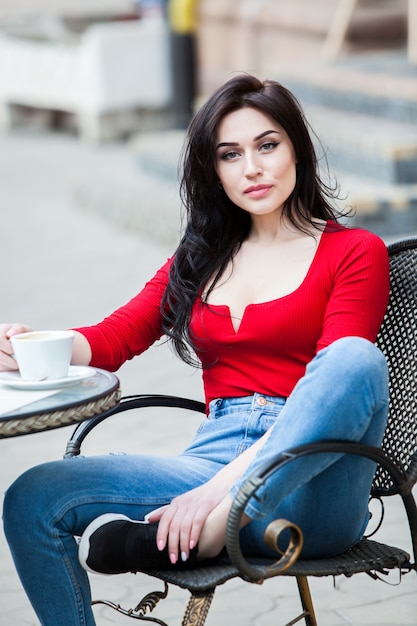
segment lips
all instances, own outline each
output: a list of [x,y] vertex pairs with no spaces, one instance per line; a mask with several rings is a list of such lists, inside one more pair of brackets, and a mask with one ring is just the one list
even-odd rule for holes
[[251,186],[246,189],[245,189],[244,193],[252,197],[261,197],[267,194],[272,187],[271,185],[267,185],[263,184],[264,185],[257,185]]

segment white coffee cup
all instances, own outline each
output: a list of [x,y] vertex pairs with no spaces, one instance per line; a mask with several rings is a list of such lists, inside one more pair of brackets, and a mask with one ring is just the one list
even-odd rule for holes
[[17,362],[22,379],[26,380],[37,381],[49,379],[53,380],[67,377],[68,376],[72,353],[72,347],[74,336],[72,331],[33,331],[12,336],[10,340],[14,351],[14,356]]

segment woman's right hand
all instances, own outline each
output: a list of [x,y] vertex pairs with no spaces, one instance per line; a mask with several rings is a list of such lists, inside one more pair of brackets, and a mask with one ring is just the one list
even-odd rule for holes
[[28,326],[16,323],[14,324],[0,324],[0,371],[18,370],[17,364],[13,356],[13,349],[10,340],[10,338],[14,335],[25,332],[30,332],[32,329]]

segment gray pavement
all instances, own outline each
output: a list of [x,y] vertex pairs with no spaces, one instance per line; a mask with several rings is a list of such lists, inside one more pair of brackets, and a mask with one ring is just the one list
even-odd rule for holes
[[[141,177],[128,148],[122,145],[95,147],[63,135],[16,132],[0,138],[0,251],[1,259],[0,286],[0,321],[23,321],[37,328],[57,328],[93,323],[135,294],[171,251],[168,246],[132,231],[119,229],[114,223],[80,211],[71,202],[73,180],[90,176],[107,183],[114,176],[131,181]],[[332,579],[313,579],[311,584],[320,626],[406,626],[417,625],[417,582],[414,575],[405,576],[399,587],[395,575],[387,585],[360,574],[351,579],[338,579],[334,588]],[[206,626],[263,626],[287,623],[299,609],[295,580],[283,578],[252,587],[236,579],[217,590]],[[100,428],[93,440],[85,444],[84,453],[151,450],[161,454],[176,453],[188,441],[199,421],[198,417],[174,414],[170,417],[154,416],[134,421],[122,416]],[[199,373],[191,370],[174,358],[165,344],[153,348],[145,355],[123,366],[119,373],[124,394],[140,392],[176,393],[200,399],[202,395]],[[37,463],[61,457],[72,428],[65,428],[56,431],[1,441],[0,487],[3,492],[13,479],[27,468]],[[0,626],[34,626],[38,623],[17,578],[3,534],[0,538]],[[119,601],[130,608],[147,592],[163,587],[142,574],[110,577],[92,576],[93,595]],[[387,521],[380,539],[387,542],[400,540],[405,549],[409,548],[405,518],[399,503],[394,500],[387,507]],[[172,588],[169,597],[158,610],[158,617],[178,626],[187,600],[187,592]],[[128,620],[106,608],[96,608],[97,624],[128,624]]]

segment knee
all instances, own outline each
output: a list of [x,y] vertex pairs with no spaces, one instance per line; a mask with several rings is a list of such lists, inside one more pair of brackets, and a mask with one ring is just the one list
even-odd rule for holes
[[388,401],[388,368],[385,356],[377,346],[368,340],[360,337],[344,337],[334,342],[318,353],[318,358],[324,358],[328,381],[340,388],[350,389],[350,393],[357,393],[362,394],[367,392],[378,401]]
[[352,336],[339,339],[328,346],[323,352],[327,350],[330,358],[337,363],[339,371],[344,370],[351,373],[357,373],[363,376],[368,372],[384,378],[387,374],[387,365],[386,358],[378,347],[370,341],[361,337]]
[[47,469],[50,464],[43,464],[30,469],[25,472],[12,483],[5,493],[3,508],[3,519],[5,534],[8,535],[8,531],[18,528],[22,528],[26,523],[32,524],[34,519],[38,514],[42,516],[44,510],[48,508],[48,504],[47,487],[52,481],[53,472]]

